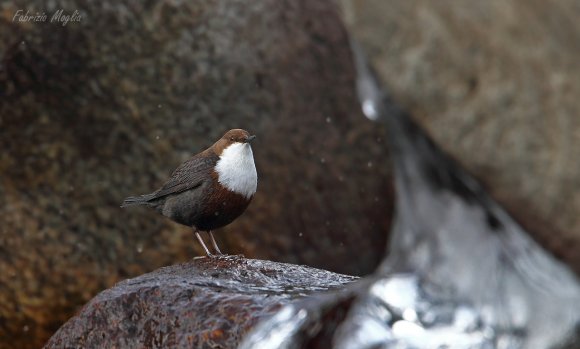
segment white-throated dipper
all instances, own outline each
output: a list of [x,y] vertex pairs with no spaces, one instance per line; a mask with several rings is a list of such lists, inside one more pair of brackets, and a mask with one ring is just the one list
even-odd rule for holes
[[256,137],[241,129],[231,129],[210,147],[181,164],[172,174],[168,181],[158,190],[149,194],[126,198],[121,206],[143,205],[151,207],[160,213],[176,222],[193,228],[195,234],[208,256],[212,255],[199,234],[200,231],[207,231],[216,253],[222,255],[211,231],[229,224],[244,212],[255,194],[257,187],[257,174],[250,142]]

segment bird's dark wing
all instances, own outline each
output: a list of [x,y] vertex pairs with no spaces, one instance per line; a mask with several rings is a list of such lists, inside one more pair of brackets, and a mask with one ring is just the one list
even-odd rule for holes
[[179,193],[199,186],[206,180],[210,180],[211,173],[219,158],[217,155],[213,154],[202,153],[194,156],[180,165],[172,174],[170,178],[160,189],[153,193],[155,199],[169,195]]

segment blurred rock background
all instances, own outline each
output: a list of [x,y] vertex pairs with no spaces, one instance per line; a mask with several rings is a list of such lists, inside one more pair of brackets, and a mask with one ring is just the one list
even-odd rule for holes
[[[93,2],[4,1],[0,6],[0,169],[0,348],[37,348],[84,303],[119,280],[192,258],[201,252],[188,229],[144,209],[120,210],[118,205],[125,196],[153,191],[181,161],[209,145],[229,128],[244,127],[258,135],[254,150],[260,179],[258,193],[244,216],[216,234],[221,246],[229,253],[309,265],[350,274],[368,274],[380,260],[386,243],[391,208],[391,194],[384,131],[363,118],[354,91],[354,72],[342,17],[368,54],[398,102],[413,113],[441,145],[488,185],[490,189],[546,247],[580,272],[580,181],[580,77],[580,5],[574,1],[425,1],[341,0],[342,13],[329,1],[226,0]],[[82,21],[64,26],[57,23],[12,22],[17,9],[46,12],[49,18],[58,9],[81,11]]]
[[404,1],[360,0],[341,0],[345,20],[352,35],[358,39],[398,103],[411,112],[441,146],[486,184],[491,193],[528,229],[538,241],[571,266],[576,272],[580,271],[580,147],[580,2],[575,0],[541,1],[537,0],[443,1],[416,0]]
[[[202,253],[190,229],[173,223],[152,211],[142,208],[123,210],[118,207],[125,196],[150,192],[159,187],[179,163],[215,142],[228,128],[243,127],[258,135],[254,148],[259,177],[259,191],[243,217],[216,234],[223,251],[279,261],[305,264],[348,274],[368,274],[379,262],[385,247],[391,201],[384,131],[363,118],[354,91],[354,74],[347,37],[336,6],[328,1],[203,1],[57,1],[38,1],[3,2],[0,6],[0,341],[2,348],[38,348],[85,302],[117,281],[193,258]],[[47,22],[12,22],[18,9],[47,13]],[[59,8],[70,14],[79,9],[83,19],[63,26],[49,19]]]

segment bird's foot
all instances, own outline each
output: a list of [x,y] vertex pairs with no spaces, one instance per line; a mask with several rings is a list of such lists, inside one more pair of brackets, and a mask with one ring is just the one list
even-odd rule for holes
[[245,259],[245,256],[242,254],[228,255],[230,254],[223,254],[218,257],[224,259],[236,260],[241,259]]

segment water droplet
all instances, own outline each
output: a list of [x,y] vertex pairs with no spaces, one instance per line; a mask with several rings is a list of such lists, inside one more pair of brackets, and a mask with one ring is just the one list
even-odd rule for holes
[[373,164],[370,160],[367,164],[367,165],[370,169],[373,165]]
[[138,244],[136,249],[138,253],[142,253],[143,251],[143,246],[142,244]]
[[157,141],[158,139],[159,141],[160,137],[158,134],[155,138],[156,138]]
[[25,332],[28,332],[29,331],[29,327],[30,326],[27,325],[23,326],[22,330]]
[[300,237],[304,236],[303,235],[303,233],[301,232],[297,235]]
[[220,215],[219,214],[219,211],[215,211],[214,214],[216,216]]
[[162,104],[158,104],[157,108],[158,107],[160,109],[163,107]]
[[327,123],[331,123],[331,118],[329,117],[327,117],[326,120]]
[[375,104],[372,100],[368,99],[364,101],[363,100],[362,107],[363,112],[369,119],[373,120],[377,120],[378,118],[378,113]]
[[325,158],[321,158],[320,161],[320,162],[324,164],[326,162]]

